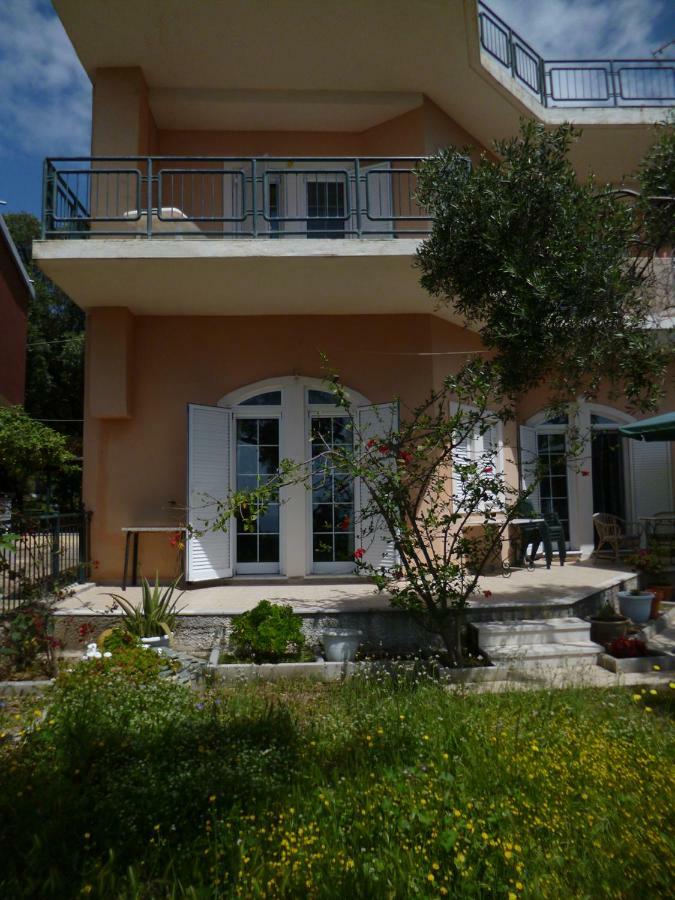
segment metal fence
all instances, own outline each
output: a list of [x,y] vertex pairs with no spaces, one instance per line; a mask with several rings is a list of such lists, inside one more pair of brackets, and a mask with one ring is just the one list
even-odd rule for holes
[[12,536],[8,546],[0,549],[0,612],[7,612],[35,595],[67,583],[86,581],[90,566],[90,512],[84,511],[33,516],[13,514],[10,522],[4,523],[3,534]]
[[289,237],[318,238],[409,237],[430,232],[431,218],[416,200],[418,157],[367,158],[349,157],[238,157],[187,157],[104,157],[52,158],[45,161],[43,196],[43,237],[71,238],[119,236],[154,237]]
[[568,60],[545,60],[516,32],[484,3],[479,2],[479,21],[480,43],[484,51],[510,71],[514,79],[538,97],[542,104],[549,107],[671,107],[675,101],[675,59]]

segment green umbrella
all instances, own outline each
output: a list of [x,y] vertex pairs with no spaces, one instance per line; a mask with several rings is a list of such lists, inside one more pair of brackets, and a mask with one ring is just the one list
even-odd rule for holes
[[633,439],[651,441],[675,441],[675,412],[671,412],[659,416],[648,418],[620,428],[619,432]]

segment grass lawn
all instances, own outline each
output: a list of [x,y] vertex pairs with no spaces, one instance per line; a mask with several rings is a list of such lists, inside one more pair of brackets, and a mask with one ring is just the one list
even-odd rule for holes
[[0,897],[25,897],[316,897],[341,898],[476,897],[627,898],[672,896],[675,873],[673,821],[675,742],[675,690],[596,689],[473,695],[453,694],[422,678],[416,683],[354,679],[340,686],[297,683],[210,689],[202,696],[146,673],[140,680],[113,668],[86,664],[64,678],[48,700],[14,702],[5,726],[24,729],[21,741],[5,741],[0,752]]

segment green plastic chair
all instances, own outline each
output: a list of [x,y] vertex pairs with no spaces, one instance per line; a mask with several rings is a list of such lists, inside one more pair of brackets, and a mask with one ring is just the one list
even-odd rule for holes
[[566,556],[566,540],[563,526],[558,516],[554,511],[543,513],[545,521],[550,544],[557,544],[560,565],[564,567]]

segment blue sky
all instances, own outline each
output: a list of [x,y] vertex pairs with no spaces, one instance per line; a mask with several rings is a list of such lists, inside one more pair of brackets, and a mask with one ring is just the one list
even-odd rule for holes
[[[0,199],[8,202],[0,211],[27,210],[40,213],[42,159],[48,155],[87,155],[89,146],[91,87],[48,0],[0,0]],[[671,0],[490,0],[491,7],[545,57],[647,57],[662,44],[675,36],[675,3]],[[667,55],[675,55],[671,47]]]

